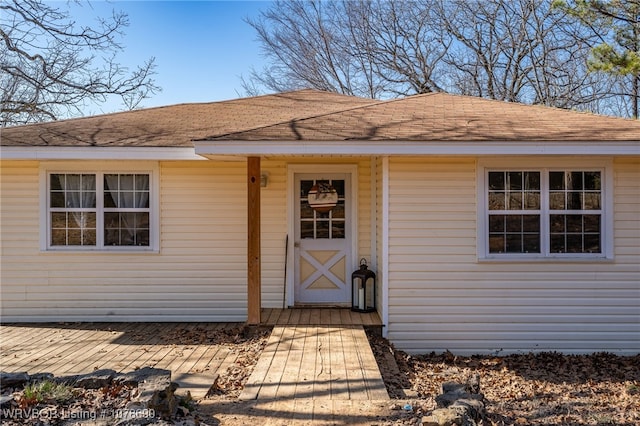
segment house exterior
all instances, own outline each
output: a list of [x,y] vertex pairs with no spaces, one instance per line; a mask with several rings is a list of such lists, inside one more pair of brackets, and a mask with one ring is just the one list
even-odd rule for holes
[[[368,100],[309,90],[205,104],[188,104],[1,129],[0,137],[1,241],[1,322],[116,321],[260,321],[260,308],[352,305],[351,274],[364,258],[376,273],[377,309],[384,324],[384,334],[399,348],[410,352],[449,351],[461,354],[556,350],[571,353],[606,351],[623,354],[640,353],[640,121],[444,94],[428,94],[387,101]],[[331,205],[324,210],[309,204],[314,191],[327,195]]]

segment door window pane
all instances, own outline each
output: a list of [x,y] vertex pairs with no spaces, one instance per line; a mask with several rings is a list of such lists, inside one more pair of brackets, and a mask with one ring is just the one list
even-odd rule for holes
[[301,201],[300,210],[300,217],[304,219],[313,218],[314,218],[314,209],[310,206],[306,200],[302,200],[304,201]]
[[300,227],[301,237],[303,239],[311,239],[315,238],[314,227],[314,222],[312,221],[301,221]]
[[328,220],[320,220],[316,221],[316,239],[328,239],[330,235],[329,232],[330,221]]
[[[300,208],[299,212],[300,224],[300,238],[306,239],[310,238],[321,239],[345,239],[346,221],[345,179],[325,180],[300,180]],[[314,209],[309,205],[307,194],[315,185],[326,185],[332,187],[336,192],[338,196],[337,204],[331,209],[326,211],[322,211]]]
[[333,221],[332,224],[331,233],[331,237],[334,239],[344,239],[345,237],[345,222],[343,221]]

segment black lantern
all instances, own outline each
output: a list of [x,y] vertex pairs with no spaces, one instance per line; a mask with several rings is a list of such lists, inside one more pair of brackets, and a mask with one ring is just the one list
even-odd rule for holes
[[352,273],[352,311],[361,312],[372,312],[376,310],[376,274],[368,268],[366,260],[363,258],[360,263],[360,268]]

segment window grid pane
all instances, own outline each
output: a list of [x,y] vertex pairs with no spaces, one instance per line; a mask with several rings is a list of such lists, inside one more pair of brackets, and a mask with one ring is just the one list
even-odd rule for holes
[[[70,247],[97,246],[100,233],[105,238],[100,242],[100,246],[150,246],[150,213],[149,208],[150,174],[114,174],[52,173],[49,177],[49,221],[50,237],[49,246],[54,247]],[[99,195],[96,181],[99,177],[104,184]],[[100,196],[103,204],[99,207],[96,202],[98,196]],[[102,219],[99,231],[98,227],[98,214]]]
[[105,213],[105,245],[110,246],[149,246],[149,213]]
[[96,246],[96,214],[92,212],[51,212],[51,246]]
[[550,185],[549,202],[549,208],[553,212],[549,217],[549,249],[551,253],[566,254],[601,253],[601,199],[602,195],[601,172],[597,171],[550,171],[549,176]]
[[600,215],[560,214],[554,214],[550,216],[550,251],[553,253],[601,253],[600,226],[601,219]]
[[149,246],[150,242],[149,215],[149,174],[105,174],[103,179],[104,187],[104,246]]
[[59,247],[70,246],[96,246],[96,182],[95,175],[91,174],[67,173],[54,173],[49,176],[49,195],[50,245]]
[[149,176],[141,174],[106,174],[104,177],[104,204],[105,208],[126,208],[130,209],[145,208],[149,208]]
[[505,214],[503,215],[489,215],[489,253],[540,253],[540,215],[521,215]]
[[549,205],[551,210],[601,210],[601,173],[597,171],[553,171],[549,173],[550,190],[549,195]]
[[488,200],[489,210],[540,210],[540,172],[522,171],[493,171],[489,173],[489,187]]
[[541,187],[540,172],[536,171],[490,171],[488,175],[489,237],[489,253],[540,253],[541,249],[540,216],[539,212],[541,207],[540,202]]

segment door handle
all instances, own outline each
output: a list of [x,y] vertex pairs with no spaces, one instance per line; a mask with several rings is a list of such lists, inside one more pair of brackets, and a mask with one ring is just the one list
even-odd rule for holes
[[301,242],[298,241],[294,242],[294,246],[295,248],[299,248],[300,247],[300,243]]

